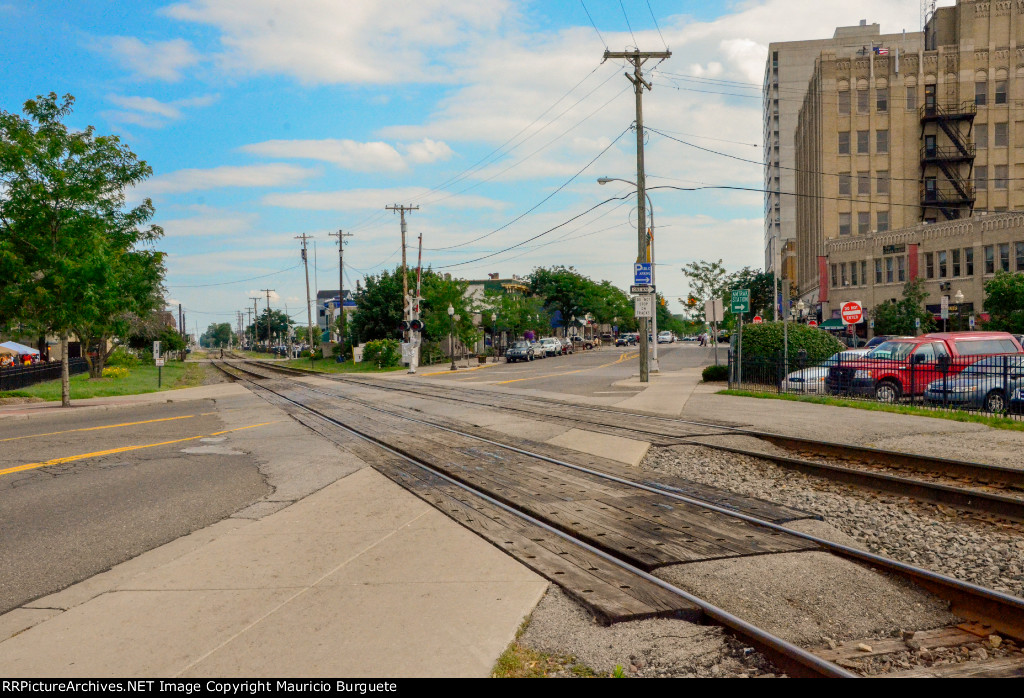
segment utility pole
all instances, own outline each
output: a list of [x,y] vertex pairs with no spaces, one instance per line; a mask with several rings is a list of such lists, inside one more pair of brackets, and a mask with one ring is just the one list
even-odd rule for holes
[[[633,67],[633,74],[625,73],[626,77],[633,83],[635,92],[636,129],[637,147],[637,191],[638,207],[637,222],[638,244],[637,262],[645,260],[647,255],[647,219],[645,206],[646,202],[644,156],[644,136],[642,102],[643,88],[651,90],[653,86],[643,78],[642,67],[647,60],[654,58],[664,60],[671,56],[671,51],[657,52],[642,52],[637,49],[633,51],[619,52],[605,51],[604,60],[614,58],[627,60]],[[649,332],[650,324],[647,318],[640,318],[640,382],[644,383],[649,382],[650,359],[649,354]]]
[[310,347],[310,351],[311,367],[314,363],[313,338],[313,329],[311,308],[309,284],[307,249],[307,241],[313,237],[304,233],[300,236],[295,236],[295,239],[301,240],[302,248],[301,255],[305,270],[305,277],[307,301],[306,305],[307,309],[307,314],[308,326],[307,330]]
[[[407,229],[405,215],[407,211],[419,210],[419,206],[395,205],[385,206],[386,210],[399,211],[401,218],[401,240],[402,262],[403,302],[403,320],[407,322],[410,321],[409,313],[407,268],[406,255],[406,235]],[[404,334],[403,338],[407,343],[409,340],[409,334],[407,330]]]
[[339,342],[344,348],[345,336],[345,329],[346,317],[344,307],[344,283],[343,250],[345,242],[344,238],[353,237],[352,233],[345,233],[340,229],[335,233],[329,233],[328,236],[338,237],[339,251],[339,311],[340,315],[339,334]]
[[267,324],[268,340],[267,344],[268,352],[270,352],[271,334],[271,317],[270,294],[275,289],[261,289],[262,292],[266,293],[266,311],[268,315],[267,320]]
[[[422,271],[422,232],[418,237],[418,255],[415,297],[412,303],[412,315],[410,322],[420,320],[421,285]],[[411,340],[410,367],[408,373],[415,374],[419,359],[419,351],[421,343],[421,338],[422,328],[418,321],[415,325],[421,329],[412,329],[410,338]]]
[[254,304],[253,307],[253,323],[252,321],[253,331],[252,344],[250,349],[255,352],[255,347],[258,341],[258,311],[257,304],[260,299],[259,297],[250,297]]

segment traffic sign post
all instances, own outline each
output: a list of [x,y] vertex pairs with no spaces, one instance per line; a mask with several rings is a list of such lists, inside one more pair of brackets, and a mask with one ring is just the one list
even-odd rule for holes
[[634,297],[635,318],[649,318],[653,317],[654,311],[654,305],[655,297],[651,294],[641,294]]
[[655,287],[652,285],[631,285],[630,288],[630,295],[647,294],[651,294],[655,292]]
[[750,311],[750,289],[733,289],[731,293],[730,309],[733,314],[742,314]]
[[162,368],[164,361],[160,353],[161,345],[161,341],[153,341],[153,354],[156,365],[158,369],[158,389],[162,388]]
[[845,303],[841,307],[841,317],[844,325],[856,325],[863,321],[864,317],[863,306],[859,301],[850,301]]

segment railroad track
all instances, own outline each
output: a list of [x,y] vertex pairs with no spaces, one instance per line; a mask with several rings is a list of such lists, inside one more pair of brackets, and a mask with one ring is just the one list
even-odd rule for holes
[[[400,419],[470,440],[590,477],[674,501],[675,505],[697,508],[810,543],[840,555],[910,579],[950,602],[952,611],[1019,640],[1024,639],[1024,600],[892,560],[795,531],[770,520],[652,484],[598,471],[509,444],[393,410],[384,409],[353,397],[326,392],[308,386],[263,384],[247,379],[256,392],[311,414],[363,440],[442,481],[447,488],[456,487],[521,520],[583,550],[663,591],[694,604],[702,612],[766,653],[777,664],[795,675],[850,676],[849,672],[817,656],[774,637],[656,577],[635,563],[643,557],[627,561],[610,551],[609,544],[603,546],[567,531],[558,518],[546,520],[529,512],[529,502],[518,501],[505,490],[483,477],[483,485],[468,472],[441,468],[416,455],[445,440],[424,441],[422,437],[404,442],[390,438],[391,431],[379,431],[381,419]],[[423,493],[421,481],[410,485],[408,469],[377,468],[450,515],[443,502]],[[356,418],[350,409],[343,411],[344,419],[331,414],[328,406],[342,398],[375,413],[376,417]],[[328,398],[312,405],[308,398],[286,395],[295,390]],[[265,381],[274,377],[251,369],[246,370]],[[1021,671],[1016,663],[999,671]],[[545,575],[554,582],[563,583],[557,576]],[[481,515],[480,507],[471,507],[476,516]],[[553,505],[541,500],[541,510]],[[460,499],[448,492],[450,501]],[[536,496],[543,500],[543,491]]]
[[[730,425],[641,414],[608,407],[591,406],[532,396],[522,398],[475,389],[397,385],[390,381],[336,376],[262,362],[248,361],[264,368],[289,375],[313,375],[365,387],[517,412],[533,418],[541,417],[573,427],[647,441],[656,446],[695,445],[745,456],[766,459],[780,466],[837,481],[978,513],[999,516],[1018,522],[1024,521],[1024,471],[1011,468],[789,436]],[[733,437],[751,437],[794,453],[790,455],[726,443]],[[643,424],[637,424],[637,417],[643,417]],[[572,417],[561,412],[572,410]]]

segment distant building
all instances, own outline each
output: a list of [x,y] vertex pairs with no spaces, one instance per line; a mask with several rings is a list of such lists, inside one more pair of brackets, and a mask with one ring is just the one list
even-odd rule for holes
[[[328,328],[338,316],[338,290],[322,290],[317,292],[316,301],[316,312],[317,322],[321,336],[328,332]],[[352,292],[348,288],[344,292],[344,305],[347,321],[356,308],[356,304]],[[324,341],[333,341],[337,338],[332,336],[330,340],[325,339]]]

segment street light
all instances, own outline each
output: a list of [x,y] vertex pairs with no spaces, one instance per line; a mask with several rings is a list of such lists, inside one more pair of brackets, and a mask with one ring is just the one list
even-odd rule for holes
[[[645,368],[656,373],[660,371],[658,359],[657,328],[657,297],[655,292],[655,301],[651,321],[650,338],[653,342],[653,347],[650,346],[646,319],[641,317],[640,328],[640,382],[648,382],[648,377],[645,372]],[[652,285],[656,283],[655,274],[654,243],[653,239],[654,221],[653,203],[645,190],[644,195],[647,200],[651,223],[650,230],[646,236],[646,242],[650,252],[650,262],[652,266]],[[619,178],[601,177],[596,181],[601,185],[614,181],[626,183],[639,189],[637,183],[624,179]],[[651,362],[649,367],[644,366],[648,351],[652,351]]]
[[450,370],[455,371],[456,367],[454,359],[454,320],[455,310],[453,306],[449,305],[447,312],[450,319],[450,331],[449,340],[451,363]]
[[495,360],[496,362],[499,355],[497,344],[497,326],[496,322],[497,318],[497,314],[492,312],[491,316],[493,329],[492,334],[492,349],[495,355]]
[[964,296],[961,290],[959,288],[954,297],[955,302],[956,302],[958,318],[957,328],[958,332],[963,330],[962,323],[962,305],[964,301]]

